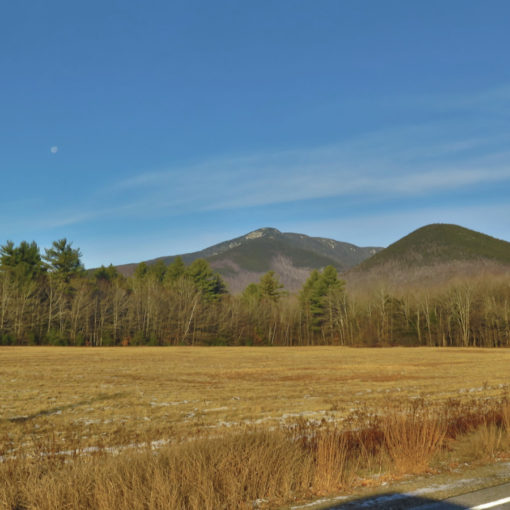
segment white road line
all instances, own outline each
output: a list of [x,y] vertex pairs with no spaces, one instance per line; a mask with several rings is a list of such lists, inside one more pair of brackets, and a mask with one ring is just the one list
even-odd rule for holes
[[486,503],[472,507],[468,510],[481,510],[490,508],[507,503],[510,503],[510,497],[508,497],[502,499]]

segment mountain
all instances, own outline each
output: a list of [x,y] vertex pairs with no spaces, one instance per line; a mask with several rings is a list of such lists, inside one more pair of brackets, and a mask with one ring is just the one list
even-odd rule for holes
[[[249,283],[258,281],[261,275],[270,270],[275,271],[287,290],[294,291],[300,288],[312,269],[319,269],[331,264],[343,273],[382,249],[377,247],[360,247],[347,243],[325,238],[313,237],[295,233],[283,233],[274,228],[261,228],[240,237],[217,244],[200,251],[181,255],[186,265],[198,258],[204,258],[225,278],[231,292],[238,292],[245,288]],[[125,275],[132,274],[137,264],[127,264],[116,268]],[[148,265],[160,260],[167,264],[171,263],[176,256],[168,256],[146,261]]]
[[494,273],[510,271],[510,243],[460,226],[449,224],[431,224],[416,230],[382,250],[349,271],[348,281],[357,281],[361,279],[372,282],[378,279],[384,279],[397,284],[408,283],[439,283],[455,276],[472,275],[489,272]]

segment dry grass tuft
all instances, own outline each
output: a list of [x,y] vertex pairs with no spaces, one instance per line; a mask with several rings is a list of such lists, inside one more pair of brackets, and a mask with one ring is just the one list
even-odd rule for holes
[[328,494],[339,491],[342,487],[348,486],[353,470],[351,465],[352,461],[351,455],[352,445],[347,434],[331,424],[323,423],[319,426],[305,427],[302,430],[302,443],[304,449],[313,462],[313,475],[312,486],[318,494]]
[[402,410],[398,409],[393,411],[383,419],[381,425],[384,435],[385,448],[392,462],[392,469],[396,474],[417,473],[425,471],[429,466],[432,459],[441,447],[447,432],[446,424],[443,413],[431,411],[421,406],[412,405],[409,409]]
[[509,435],[510,437],[510,401],[506,395],[502,403],[501,410],[501,424],[504,428],[508,436]]

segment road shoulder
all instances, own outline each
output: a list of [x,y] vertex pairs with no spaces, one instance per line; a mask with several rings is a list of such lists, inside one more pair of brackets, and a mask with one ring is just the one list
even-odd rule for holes
[[422,498],[433,501],[440,501],[454,498],[460,505],[463,500],[458,498],[463,495],[484,489],[501,485],[510,482],[510,465],[507,461],[481,466],[466,466],[453,472],[409,477],[393,482],[383,482],[378,487],[362,488],[346,494],[341,494],[310,502],[297,503],[284,508],[295,510],[350,510],[361,506],[361,500],[363,508],[396,508],[403,509],[415,507],[417,499]]

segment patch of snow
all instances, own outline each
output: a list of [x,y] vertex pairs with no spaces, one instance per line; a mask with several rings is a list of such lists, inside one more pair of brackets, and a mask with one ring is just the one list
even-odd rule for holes
[[[108,447],[91,446],[80,449],[70,450],[63,450],[55,452],[41,452],[36,455],[27,455],[30,457],[46,457],[51,455],[64,456],[70,456],[80,454],[89,454],[103,451],[115,455],[117,455],[125,450],[132,449],[140,449],[145,448],[148,446],[152,449],[156,450],[171,442],[170,438],[151,441],[150,443],[133,443],[125,445],[112,446]],[[17,455],[11,455],[9,456],[0,456],[0,463],[4,462],[9,459],[15,459]]]
[[80,420],[75,420],[75,424],[76,422],[80,422],[84,425],[89,426],[87,425],[97,424],[101,423],[101,420],[97,419],[78,419]]
[[291,510],[295,510],[309,507],[314,506],[319,504],[330,503],[341,501],[346,499],[348,497],[346,496],[337,496],[339,497],[331,498],[325,498],[309,503],[302,505],[297,506],[293,506],[292,505]]
[[217,426],[211,426],[211,428],[217,428],[218,426],[230,428],[231,427],[236,426],[239,424],[236,422],[230,422],[220,421],[217,425]]
[[415,490],[409,493],[412,496],[418,496],[422,495],[446,490],[466,485],[469,485],[477,481],[474,479],[464,479],[459,481],[448,484],[435,485]]

